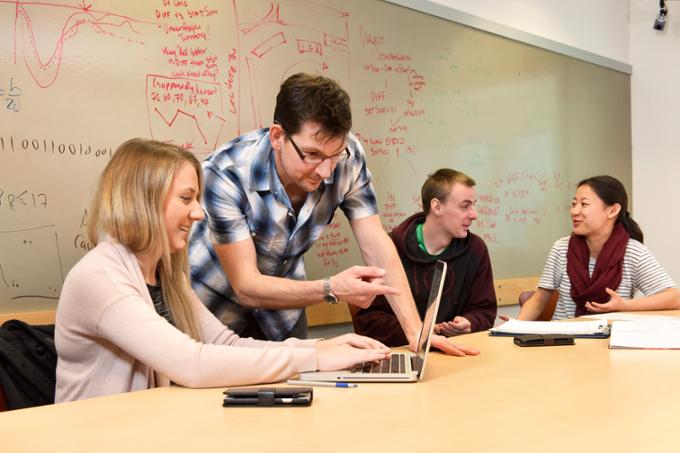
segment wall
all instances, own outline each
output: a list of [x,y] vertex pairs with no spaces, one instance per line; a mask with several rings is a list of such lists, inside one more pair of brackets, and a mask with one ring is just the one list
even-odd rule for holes
[[[621,0],[522,0],[518,1],[496,0],[432,0],[433,3],[438,3],[484,19],[498,23],[623,62],[630,63],[628,37],[628,3]],[[659,4],[651,0],[646,0],[650,5]]]
[[630,55],[634,70],[631,82],[632,118],[634,213],[646,236],[645,242],[676,282],[680,282],[680,257],[675,239],[680,221],[680,214],[677,208],[677,196],[680,192],[680,179],[677,174],[680,164],[680,155],[678,143],[678,120],[680,113],[680,1],[668,2],[669,13],[665,32],[657,32],[651,28],[658,9],[658,1],[644,0],[630,0]]

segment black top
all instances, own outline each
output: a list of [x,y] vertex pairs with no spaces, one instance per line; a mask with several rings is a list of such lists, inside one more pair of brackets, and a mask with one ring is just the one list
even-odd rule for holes
[[151,285],[147,283],[147,287],[151,298],[154,304],[155,311],[161,316],[167,320],[171,325],[175,326],[174,318],[173,318],[172,314],[166,304],[163,295],[161,286],[159,281],[158,285]]

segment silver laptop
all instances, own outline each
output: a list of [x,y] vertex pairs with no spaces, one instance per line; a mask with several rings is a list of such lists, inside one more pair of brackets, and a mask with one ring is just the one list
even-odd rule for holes
[[423,379],[433,331],[441,297],[447,264],[442,261],[437,261],[431,284],[431,288],[419,338],[417,353],[393,353],[390,358],[379,362],[368,362],[359,365],[351,370],[307,372],[300,373],[299,380],[310,381],[353,382],[415,382]]

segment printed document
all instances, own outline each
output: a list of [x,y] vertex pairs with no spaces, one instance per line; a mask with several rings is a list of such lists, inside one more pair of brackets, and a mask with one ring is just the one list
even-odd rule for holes
[[625,321],[615,321],[612,325],[609,348],[614,349],[680,349],[680,320],[676,319],[670,320],[647,320]]

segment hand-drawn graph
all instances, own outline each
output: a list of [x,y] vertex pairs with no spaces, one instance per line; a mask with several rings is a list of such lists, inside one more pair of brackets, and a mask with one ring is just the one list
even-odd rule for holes
[[279,76],[281,82],[294,73],[303,72],[322,75],[335,79],[344,87],[350,87],[349,44],[349,13],[309,2],[272,2],[260,0],[235,1],[236,23],[238,31],[239,60],[241,112],[238,127],[239,133],[268,125],[272,118],[274,100],[279,88],[278,83],[271,83]]
[[[19,56],[22,60],[38,87],[47,88],[54,84],[60,72],[66,46],[72,40],[76,38],[85,30],[90,30],[96,34],[123,40],[135,45],[145,45],[141,32],[135,27],[139,24],[159,25],[152,22],[144,21],[107,11],[99,11],[92,8],[92,4],[86,4],[83,0],[78,4],[40,3],[11,0],[0,0],[0,4],[4,3],[15,5],[13,63],[16,64]],[[49,10],[49,20],[42,19]],[[55,16],[59,16],[61,21],[54,20]]]
[[[18,300],[23,299],[58,299],[64,278],[56,230],[54,224],[23,229],[0,231],[0,294],[8,295],[2,299]],[[41,278],[34,278],[36,269],[45,269],[49,271],[42,274]]]
[[150,133],[153,138],[163,141],[175,141],[175,137],[184,137],[184,142],[180,144],[189,149],[201,149],[211,151],[216,148],[226,121],[222,114],[223,104],[220,84],[185,78],[173,78],[149,73],[147,77],[146,95],[147,99],[147,112],[149,123]]

